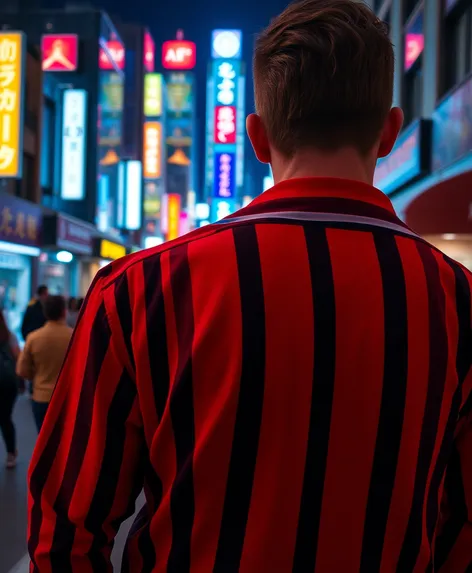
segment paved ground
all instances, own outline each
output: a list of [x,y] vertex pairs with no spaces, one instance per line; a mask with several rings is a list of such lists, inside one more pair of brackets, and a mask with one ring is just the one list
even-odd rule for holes
[[[5,452],[3,440],[0,444],[0,573],[27,573],[29,562],[26,553],[26,477],[29,460],[36,440],[36,432],[31,412],[31,405],[28,397],[24,396],[19,398],[15,410],[15,422],[17,427],[19,456],[17,469],[8,471],[4,467]],[[124,542],[132,520],[131,518],[128,523],[123,524],[116,542],[113,559],[115,571],[119,571]]]

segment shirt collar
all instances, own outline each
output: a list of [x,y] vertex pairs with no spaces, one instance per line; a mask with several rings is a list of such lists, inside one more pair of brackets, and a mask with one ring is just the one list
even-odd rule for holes
[[285,180],[277,184],[269,189],[252,201],[251,205],[257,205],[267,203],[273,200],[295,198],[317,198],[321,197],[345,199],[361,201],[384,209],[394,214],[395,212],[392,203],[384,193],[378,189],[368,184],[358,181],[348,179],[324,177],[306,177]]

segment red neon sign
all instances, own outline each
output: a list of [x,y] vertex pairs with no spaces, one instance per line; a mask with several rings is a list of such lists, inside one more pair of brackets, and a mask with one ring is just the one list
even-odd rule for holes
[[216,106],[214,113],[214,142],[221,144],[236,144],[236,106]]
[[144,39],[144,66],[146,71],[151,73],[154,72],[155,66],[155,46],[154,41],[152,37],[149,32],[145,32]]
[[78,36],[74,34],[62,34],[58,35],[48,34],[42,36],[41,44],[42,58],[42,67],[43,71],[52,72],[67,72],[76,71],[78,66]]
[[114,62],[110,61],[110,57],[103,48],[100,48],[99,59],[99,68],[102,70],[111,70],[115,69],[113,62],[115,63],[117,68],[124,71],[125,65],[125,49],[122,43],[116,40],[113,40],[106,43],[106,47],[113,61]]
[[173,40],[171,41],[167,41],[163,44],[162,53],[162,64],[165,69],[176,70],[189,70],[194,68],[196,64],[196,46],[194,42],[179,40]]

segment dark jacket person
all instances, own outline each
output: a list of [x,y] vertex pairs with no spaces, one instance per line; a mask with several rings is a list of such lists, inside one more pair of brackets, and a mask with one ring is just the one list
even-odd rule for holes
[[38,286],[36,297],[32,299],[27,308],[24,316],[21,331],[23,339],[26,341],[27,336],[31,333],[43,327],[46,322],[46,319],[44,313],[44,303],[48,295],[48,287],[44,285]]

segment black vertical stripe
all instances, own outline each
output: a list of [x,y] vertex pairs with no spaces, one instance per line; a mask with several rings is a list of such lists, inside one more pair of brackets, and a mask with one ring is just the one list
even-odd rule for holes
[[89,349],[81,388],[71,444],[61,485],[54,507],[57,517],[50,557],[52,569],[66,573],[72,571],[72,566],[70,560],[75,532],[75,526],[64,518],[64,512],[68,511],[84,458],[90,434],[95,392],[102,365],[109,347],[111,336],[111,331],[109,326],[104,303],[102,303],[98,310],[91,329]]
[[459,330],[456,366],[459,382],[462,385],[472,365],[472,335],[471,312],[471,294],[468,280],[462,268],[455,262],[445,257],[446,261],[454,272],[455,280],[455,290],[456,306]]
[[382,394],[376,442],[366,511],[360,569],[361,573],[367,573],[380,570],[384,537],[386,531],[391,500],[394,486],[401,441],[408,380],[408,332],[407,297],[403,265],[394,234],[389,232],[375,232],[374,239],[382,278],[384,319],[384,365]]
[[159,421],[161,421],[168,398],[169,384],[169,370],[165,313],[161,267],[161,258],[154,256],[146,259],[143,263],[143,270],[145,285],[146,320],[150,367],[155,402]]
[[129,287],[127,273],[125,272],[115,281],[115,292],[114,292],[116,303],[117,315],[121,325],[125,342],[131,363],[135,368],[135,362],[132,344],[133,319],[129,296]]
[[239,284],[242,319],[242,367],[238,403],[225,498],[214,569],[214,573],[235,573],[239,571],[252,492],[262,416],[265,375],[265,325],[264,298],[261,265],[256,229],[253,225],[233,229],[239,279]]
[[[85,528],[93,534],[94,540],[89,554],[93,569],[97,573],[104,570],[106,563],[103,559],[102,549],[107,543],[107,538],[103,527],[113,506],[123,462],[123,456],[126,438],[127,421],[136,399],[136,387],[125,368],[124,369],[107,413],[107,420],[104,451],[99,474],[94,493],[85,522]],[[134,513],[134,502],[143,486],[144,473],[143,456],[137,468],[133,468],[135,473],[133,487],[130,493],[130,503],[127,508],[127,513],[121,517],[125,519]],[[111,524],[116,534],[120,524],[119,519]],[[145,439],[142,435],[142,444]]]
[[445,318],[445,295],[440,280],[438,263],[430,247],[422,242],[418,241],[417,248],[423,264],[427,285],[429,324],[429,372],[428,387],[419,447],[412,503],[406,532],[398,564],[398,572],[407,573],[414,570],[422,542],[422,524],[426,485],[437,435],[448,362],[448,341]]
[[335,296],[334,281],[326,231],[321,225],[310,224],[305,226],[305,236],[310,266],[314,319],[314,362],[310,419],[304,478],[299,517],[293,568],[293,573],[312,573],[315,569],[318,544],[318,538],[327,459],[335,376],[336,324]]
[[195,508],[193,480],[193,459],[195,444],[193,393],[192,350],[194,335],[194,322],[191,277],[188,256],[188,245],[184,244],[172,250],[170,256],[171,280],[176,322],[178,345],[178,361],[177,372],[170,398],[170,410],[175,442],[177,462],[177,470],[171,493],[172,540],[167,569],[168,573],[184,573],[190,570],[191,535],[193,527]]
[[453,398],[445,432],[436,464],[433,472],[427,506],[427,529],[430,542],[432,542],[438,514],[438,492],[451,452],[462,400],[462,386],[471,366],[472,345],[471,304],[470,288],[467,278],[459,265],[445,257],[446,262],[454,273],[455,281],[456,314],[458,321],[458,338],[456,360],[456,368],[458,380],[458,386]]
[[34,557],[38,547],[39,541],[39,535],[42,524],[43,512],[42,514],[41,503],[42,493],[49,475],[49,472],[54,463],[58,448],[62,437],[64,422],[65,411],[63,408],[42,453],[40,458],[30,477],[30,491],[33,501],[30,516],[30,528],[31,534],[28,540],[28,551],[33,563],[33,573],[39,573]]

